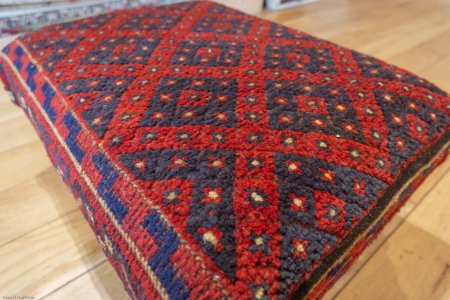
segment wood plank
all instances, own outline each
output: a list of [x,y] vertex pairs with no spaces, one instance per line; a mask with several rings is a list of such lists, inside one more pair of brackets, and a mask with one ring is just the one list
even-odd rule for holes
[[[446,91],[450,91],[450,55],[443,59],[437,62],[422,72],[423,77],[428,79]],[[448,53],[450,54],[450,48]]]
[[[411,49],[393,57],[389,59],[389,63],[393,64],[416,74],[420,75],[426,70],[447,56],[423,45],[419,46]],[[433,80],[433,78],[428,78],[429,80]]]
[[0,191],[2,191],[31,180],[48,169],[53,167],[49,159],[46,154],[45,149],[41,141],[35,141],[28,144],[17,147],[5,152],[0,153],[0,170],[3,170],[0,174]]
[[[430,14],[423,14],[423,16],[415,18],[404,24],[396,26],[395,32],[389,31],[390,33],[369,43],[361,44],[356,50],[375,55],[380,58],[388,60],[389,58],[400,54],[438,35],[447,31],[450,27],[450,16],[449,12],[444,10],[445,11],[436,11]],[[430,26],[431,23],[434,26]]]
[[12,149],[29,143],[38,140],[39,138],[30,122],[26,117],[22,116],[18,116],[18,117],[10,119],[6,121],[0,123],[0,135],[3,139],[7,139],[9,143],[0,143],[0,153],[5,152]]
[[450,193],[450,172],[446,175],[425,199],[418,206],[398,229],[375,254],[338,296],[336,299],[444,299],[450,289],[450,228],[447,224],[450,219],[450,202],[447,197]]
[[422,46],[426,46],[428,48],[445,55],[449,55],[450,49],[450,30],[449,30],[431,39],[426,43]]
[[115,271],[108,261],[104,261],[104,262],[72,281],[45,297],[43,297],[43,300],[56,300],[63,299],[70,295],[71,299],[107,300],[115,300],[128,299],[128,295]]
[[28,233],[77,209],[76,202],[57,172],[53,168],[49,168],[41,173],[39,173],[32,179],[0,192],[0,245],[3,245]]
[[2,125],[1,124],[17,117],[22,117],[24,114],[21,109],[12,102],[10,96],[7,91],[3,88],[1,84],[0,85],[0,126]]
[[[417,1],[393,1],[381,0],[370,4],[366,1],[362,1],[358,4],[353,2],[347,6],[342,5],[342,1],[326,1],[330,3],[318,2],[306,5],[284,12],[266,12],[262,14],[264,18],[277,21],[292,27],[318,36],[365,53],[373,55],[388,61],[392,57],[400,55],[433,38],[437,38],[448,31],[450,27],[450,12],[447,1],[433,0],[425,2]],[[374,20],[383,20],[378,23]]]
[[260,12],[263,8],[263,0],[215,0],[215,2],[221,3],[233,8],[238,9],[249,14],[255,14]]
[[48,294],[69,281],[79,276],[105,259],[104,255],[97,243],[94,234],[79,210],[75,211],[57,220],[40,227],[24,236],[9,243],[0,248],[1,275],[0,286],[3,295],[25,295],[39,298]]
[[[396,56],[389,58],[389,62],[396,65],[418,74],[422,74],[427,69],[438,63],[450,54],[450,30],[448,30],[443,33],[429,39],[417,46]],[[428,74],[429,78],[432,82],[435,76],[433,71]]]

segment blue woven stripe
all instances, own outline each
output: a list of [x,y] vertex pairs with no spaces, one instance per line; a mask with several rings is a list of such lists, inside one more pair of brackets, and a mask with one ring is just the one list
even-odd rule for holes
[[29,63],[28,63],[26,67],[26,70],[28,74],[28,76],[26,80],[26,82],[32,92],[34,92],[36,88],[35,78],[34,77],[38,71],[38,69],[35,64]]
[[18,71],[20,71],[22,67],[22,60],[21,60],[24,53],[23,49],[21,47],[17,47],[14,52],[16,55],[17,56],[15,60],[14,61],[14,65]]
[[105,201],[118,222],[121,223],[128,212],[128,208],[123,204],[119,200],[116,195],[113,191],[112,188],[118,176],[117,172],[112,167],[109,162],[103,154],[98,153],[93,156],[93,161],[95,166],[102,173],[102,178],[99,183],[97,187],[97,192]]
[[149,233],[154,239],[159,248],[149,260],[149,264],[169,295],[170,299],[187,299],[189,296],[189,291],[182,279],[176,274],[176,270],[170,260],[171,256],[179,246],[179,240],[172,228],[169,227],[162,221],[158,212],[153,209],[145,219],[143,224]]
[[77,121],[73,116],[71,112],[68,112],[64,117],[64,122],[69,131],[69,133],[67,137],[66,138],[66,142],[68,147],[79,163],[80,163],[82,159],[84,156],[84,152],[80,149],[76,140],[76,138],[81,129],[81,128]]
[[55,92],[53,88],[46,82],[42,87],[42,91],[45,97],[45,99],[43,103],[43,108],[53,123],[54,123],[56,118],[56,114],[55,110],[51,107],[51,102],[55,94]]

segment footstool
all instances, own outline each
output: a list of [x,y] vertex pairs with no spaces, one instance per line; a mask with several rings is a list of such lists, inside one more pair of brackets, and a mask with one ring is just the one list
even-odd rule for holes
[[212,2],[198,1],[159,7],[145,7],[122,10],[73,22],[49,26],[18,38],[3,49],[0,58],[1,78],[17,104],[25,111],[45,146],[51,160],[74,195],[106,255],[133,299],[319,299],[345,271],[405,202],[426,176],[447,157],[450,137],[450,99],[448,94],[424,79],[374,58],[339,46],[329,42]]

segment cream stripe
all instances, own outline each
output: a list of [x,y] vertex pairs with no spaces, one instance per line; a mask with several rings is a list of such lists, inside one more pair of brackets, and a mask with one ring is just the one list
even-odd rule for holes
[[[362,239],[372,227],[376,223],[381,220],[381,219],[388,210],[396,204],[396,202],[401,194],[417,177],[421,175],[424,170],[432,165],[441,154],[447,151],[448,147],[450,146],[450,142],[447,142],[439,152],[425,165],[412,177],[400,188],[392,198],[390,204],[380,213],[379,217],[370,224],[359,236],[359,238],[354,241],[348,248],[346,252],[342,254],[338,260],[331,266],[327,270],[323,275],[319,278],[314,286],[318,285],[323,279],[331,269],[338,265],[346,256],[353,249],[354,245]],[[311,288],[309,292],[303,298],[307,299],[309,294],[315,289]]]
[[[93,139],[93,143],[99,148],[112,164],[117,171],[130,183],[137,192],[145,201],[149,207],[155,210],[159,213],[161,218],[170,226],[173,228],[175,228],[166,216],[161,210],[159,206],[155,205],[145,194],[143,190],[135,181],[130,178],[128,174],[121,169],[110,157],[108,152],[104,149],[102,144],[98,143]],[[203,258],[198,254],[194,251],[177,230],[174,231],[181,243],[191,255],[195,257],[194,263],[198,263],[200,266],[201,272],[205,272],[211,277],[217,278],[217,275],[207,268],[203,262]],[[45,75],[40,64],[32,57],[27,48],[23,45],[21,41],[17,40],[15,42],[22,47],[25,52],[30,60],[38,67],[41,73],[46,79],[47,83],[51,85],[57,95],[62,99],[65,99],[59,92],[59,91],[53,84]],[[212,283],[222,294],[225,298],[229,297],[228,292],[224,287],[221,280],[213,280]],[[84,123],[80,121],[77,115],[73,114],[74,117],[85,132],[91,132],[86,127]],[[67,106],[64,102],[63,105]]]
[[170,299],[165,289],[157,277],[150,268],[137,247],[127,233],[123,231],[102,197],[98,195],[97,191],[87,175],[83,171],[64,141],[35,97],[34,93],[28,87],[21,76],[15,68],[10,59],[2,52],[1,55],[9,65],[19,80],[22,86],[27,90],[28,94],[32,99],[34,103],[46,121],[56,137],[67,153],[79,174],[89,187],[113,223],[116,228],[130,247],[151,279],[153,284],[163,299]]

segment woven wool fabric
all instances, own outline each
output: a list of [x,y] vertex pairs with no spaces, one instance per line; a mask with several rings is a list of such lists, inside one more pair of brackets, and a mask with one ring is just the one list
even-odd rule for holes
[[297,31],[209,2],[189,2],[164,7],[123,10],[93,18],[48,27],[21,37],[5,48],[1,55],[2,80],[31,120],[66,184],[70,187],[106,254],[133,299],[234,299],[319,298],[350,265],[436,165],[443,161],[448,153],[450,112],[450,99],[446,93],[425,80],[378,60]]

